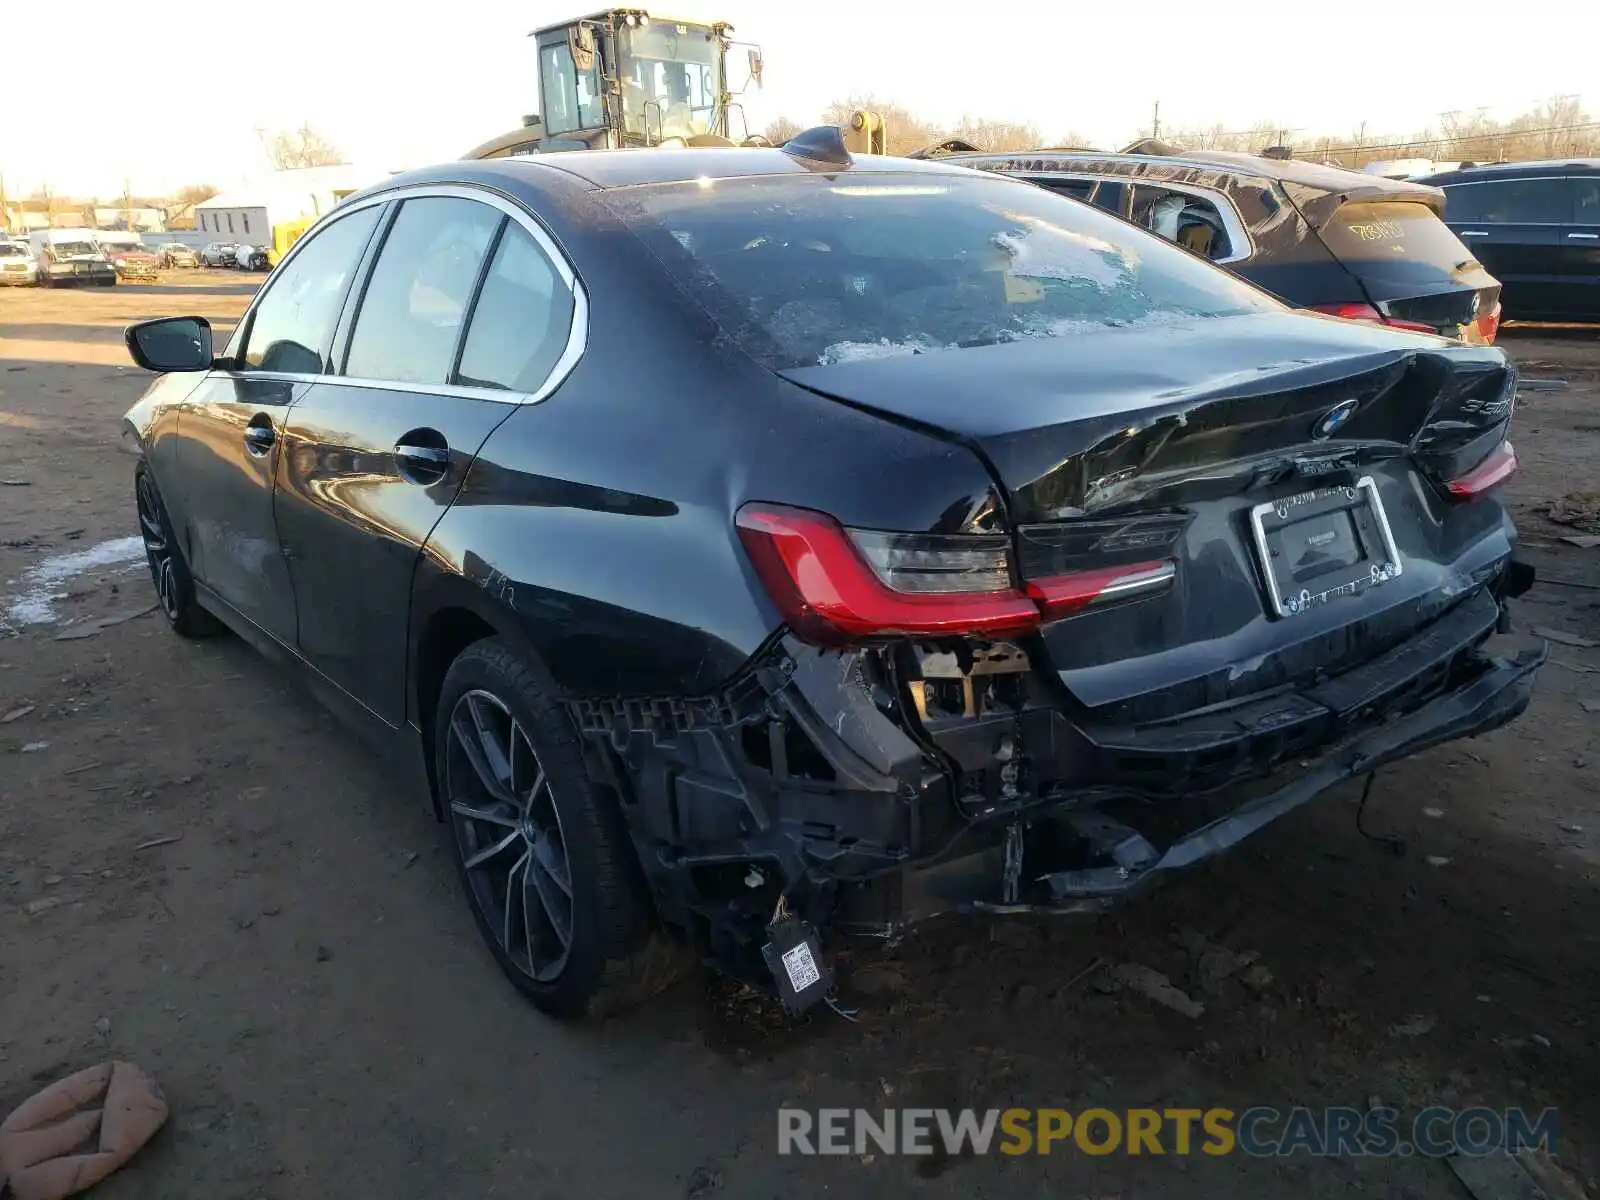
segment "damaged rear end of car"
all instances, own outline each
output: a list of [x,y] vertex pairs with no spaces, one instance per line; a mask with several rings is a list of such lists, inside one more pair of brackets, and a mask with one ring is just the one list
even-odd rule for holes
[[[807,311],[736,277],[760,236],[668,216],[659,225],[710,284],[751,300],[716,316],[822,419],[837,404],[945,444],[980,464],[992,487],[980,504],[960,488],[935,526],[908,530],[839,518],[825,494],[742,495],[731,520],[775,632],[740,674],[713,696],[575,703],[598,770],[613,772],[660,916],[700,938],[719,967],[772,986],[795,1011],[830,994],[823,940],[830,932],[892,940],[914,921],[947,912],[1093,911],[1166,873],[1214,855],[1331,787],[1447,740],[1487,732],[1523,712],[1545,648],[1509,645],[1507,602],[1532,582],[1514,556],[1515,529],[1493,492],[1516,468],[1509,435],[1517,378],[1501,351],[1293,313],[1145,236],[1097,226],[1064,239],[1015,192],[981,193],[1002,229],[962,228],[916,265],[896,261],[895,235],[858,224],[847,237],[805,236],[806,207],[785,209],[801,228],[755,273],[825,290],[837,272],[841,304]],[[917,318],[843,324],[833,315],[886,286],[916,291]],[[966,237],[1000,250],[998,263],[961,245]],[[644,239],[671,267],[673,245]],[[881,488],[904,486],[885,461]],[[728,239],[722,254],[696,240]]]

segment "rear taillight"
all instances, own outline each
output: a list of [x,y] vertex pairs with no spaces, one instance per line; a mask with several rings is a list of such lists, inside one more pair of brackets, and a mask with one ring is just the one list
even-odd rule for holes
[[912,534],[847,529],[828,514],[776,504],[749,503],[737,515],[737,530],[755,569],[787,625],[801,638],[819,645],[840,645],[868,638],[893,635],[1015,637],[1035,630],[1042,622],[1105,603],[1150,594],[1170,586],[1176,571],[1172,561],[1158,561],[1081,572],[1030,581],[1025,592],[1013,586],[1008,536]]
[[1448,482],[1445,487],[1453,499],[1465,501],[1475,499],[1509,479],[1517,471],[1518,463],[1512,443],[1508,441],[1502,443],[1474,468],[1463,475]]
[[1338,304],[1310,306],[1310,310],[1343,319],[1382,325],[1401,330],[1430,334],[1438,336],[1438,330],[1427,324],[1397,318],[1384,313],[1373,305],[1362,303],[1344,303]]

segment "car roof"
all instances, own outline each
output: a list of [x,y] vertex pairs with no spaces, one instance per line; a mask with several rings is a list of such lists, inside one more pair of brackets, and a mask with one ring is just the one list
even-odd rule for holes
[[1419,181],[1434,187],[1446,182],[1454,183],[1500,179],[1540,178],[1554,175],[1583,175],[1600,174],[1600,158],[1568,158],[1486,164],[1461,168],[1428,176]]
[[944,161],[955,163],[998,163],[1016,160],[1019,170],[1071,170],[1073,164],[1105,164],[1130,168],[1150,164],[1196,168],[1221,168],[1258,177],[1297,184],[1327,193],[1360,192],[1364,198],[1407,198],[1430,194],[1432,189],[1410,180],[1395,180],[1376,175],[1295,159],[1272,159],[1240,152],[1214,151],[1178,151],[1161,155],[1094,152],[1017,151],[1007,153],[965,154],[948,156]]
[[885,157],[856,158],[849,167],[809,162],[776,148],[719,147],[715,148],[620,149],[523,156],[486,160],[472,166],[493,167],[517,177],[554,170],[581,180],[598,189],[643,185],[693,182],[697,180],[806,174],[881,173],[956,174],[956,168],[943,162]]

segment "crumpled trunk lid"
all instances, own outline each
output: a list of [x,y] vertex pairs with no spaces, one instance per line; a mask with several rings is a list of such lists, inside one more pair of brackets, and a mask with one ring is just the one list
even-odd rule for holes
[[1441,488],[1500,445],[1510,413],[1514,376],[1501,352],[1308,316],[1270,314],[1092,333],[1067,338],[791,371],[785,377],[823,394],[942,434],[979,452],[1003,489],[1024,582],[1156,561],[1174,563],[1170,587],[1069,615],[1045,625],[1035,656],[1098,719],[1140,722],[1165,719],[1347,669],[1390,649],[1484,583],[1509,555],[1511,528],[1498,503],[1450,503]]

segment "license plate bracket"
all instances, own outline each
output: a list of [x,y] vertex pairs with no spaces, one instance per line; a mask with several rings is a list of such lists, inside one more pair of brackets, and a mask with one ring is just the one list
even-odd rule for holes
[[1302,614],[1341,597],[1358,595],[1401,576],[1403,567],[1377,486],[1372,476],[1363,476],[1353,484],[1337,484],[1259,504],[1249,511],[1251,530],[1273,614],[1280,618]]

